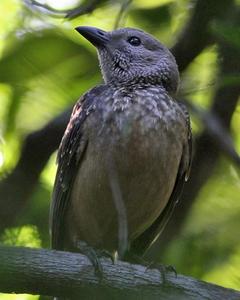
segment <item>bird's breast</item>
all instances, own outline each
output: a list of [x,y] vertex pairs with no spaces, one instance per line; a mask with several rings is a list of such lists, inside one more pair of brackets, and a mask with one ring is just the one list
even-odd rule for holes
[[113,192],[110,186],[110,177],[112,173],[109,169],[109,159],[114,162],[111,166],[114,170],[126,209],[128,222],[129,240],[133,239],[140,234],[154,222],[166,205],[173,189],[181,157],[184,138],[186,132],[185,121],[180,111],[173,103],[161,102],[158,97],[146,97],[144,102],[137,94],[135,99],[131,99],[127,96],[123,99],[116,99],[105,103],[105,108],[101,107],[90,116],[86,124],[86,129],[88,133],[88,147],[75,180],[71,197],[71,206],[69,217],[71,223],[77,237],[86,241],[91,245],[111,250],[116,249],[118,228],[117,214],[113,199]]

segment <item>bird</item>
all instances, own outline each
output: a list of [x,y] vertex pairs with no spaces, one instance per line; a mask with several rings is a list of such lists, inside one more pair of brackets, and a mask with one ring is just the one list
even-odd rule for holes
[[143,256],[164,229],[179,199],[185,183],[189,178],[192,150],[190,118],[187,109],[176,98],[179,85],[179,73],[176,61],[169,49],[151,35],[139,29],[131,28],[122,28],[110,31],[88,26],[80,26],[75,29],[96,48],[104,82],[87,91],[74,106],[71,117],[64,134],[57,155],[58,166],[53,191],[50,213],[51,248],[58,250],[82,252],[84,246],[119,254],[120,259],[126,259],[132,255]]

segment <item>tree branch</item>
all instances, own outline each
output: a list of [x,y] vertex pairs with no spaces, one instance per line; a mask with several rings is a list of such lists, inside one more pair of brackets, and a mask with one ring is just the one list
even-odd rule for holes
[[101,296],[105,299],[138,299],[139,295],[143,299],[162,299],[171,300],[175,299],[184,300],[192,299],[219,300],[225,299],[232,300],[236,300],[240,298],[240,292],[204,282],[188,277],[181,275],[175,276],[172,272],[167,272],[164,276],[156,269],[146,269],[146,267],[139,265],[135,265],[120,261],[113,264],[110,259],[101,259],[101,263],[103,267],[103,275],[101,279],[95,276],[93,267],[88,258],[80,254],[60,251],[1,246],[0,249],[0,291],[6,293],[18,293],[39,294],[43,295],[69,297],[79,299],[80,294],[82,299],[94,299],[96,295]]
[[195,5],[193,12],[185,28],[181,33],[177,42],[172,48],[171,50],[175,57],[180,71],[181,73],[192,62],[195,57],[199,55],[205,47],[214,42],[214,39],[211,33],[210,25],[214,20],[221,19],[222,16],[226,16],[231,9],[234,3],[234,0],[227,1],[223,0],[218,1],[216,0],[198,0]]

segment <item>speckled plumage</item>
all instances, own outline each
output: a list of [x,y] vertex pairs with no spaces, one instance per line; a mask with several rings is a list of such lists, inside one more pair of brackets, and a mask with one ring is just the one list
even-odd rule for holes
[[[107,170],[107,162],[110,156],[114,162],[123,199],[126,208],[130,249],[140,254],[146,250],[165,225],[176,203],[188,173],[190,162],[190,130],[189,121],[185,111],[171,96],[177,89],[178,74],[172,74],[172,79],[167,80],[171,74],[164,71],[167,63],[170,70],[176,69],[174,60],[166,48],[162,48],[167,62],[155,67],[157,73],[142,72],[139,76],[130,74],[126,71],[130,58],[124,54],[124,61],[120,59],[122,49],[118,47],[114,52],[118,53],[113,61],[117,61],[115,68],[120,68],[121,76],[114,73],[114,66],[106,62],[111,56],[107,57],[108,48],[100,48],[99,53],[102,70],[106,83],[95,88],[84,95],[76,105],[59,149],[58,160],[59,165],[55,183],[51,212],[52,244],[54,249],[63,249],[76,250],[76,242],[82,240],[95,247],[117,252],[118,246],[118,222]],[[121,79],[111,80],[108,72],[112,72]],[[130,29],[118,33],[122,39]],[[154,38],[153,48],[157,46]]]

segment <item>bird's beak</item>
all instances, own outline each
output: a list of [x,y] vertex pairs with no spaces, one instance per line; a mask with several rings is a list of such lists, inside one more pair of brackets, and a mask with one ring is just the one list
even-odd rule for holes
[[79,26],[74,29],[77,31],[90,42],[95,46],[98,47],[104,46],[109,40],[109,33],[102,30],[94,27],[84,26]]

